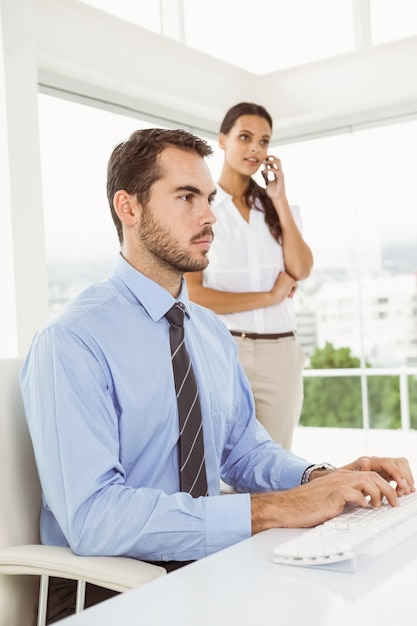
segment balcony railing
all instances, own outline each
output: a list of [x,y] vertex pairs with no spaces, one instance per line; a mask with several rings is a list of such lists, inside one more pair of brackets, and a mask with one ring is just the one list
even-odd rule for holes
[[[325,414],[332,414],[332,427],[358,427],[358,413],[361,414],[361,427],[366,430],[373,428],[393,428],[408,431],[412,429],[417,429],[417,367],[410,367],[402,366],[393,368],[354,368],[332,369],[308,369],[304,370],[305,386],[305,402],[303,410],[302,421],[306,426],[329,426],[325,421]],[[345,379],[345,386],[334,387],[334,394],[328,384],[324,390],[315,389],[315,395],[310,397],[307,379],[330,379],[332,378]],[[385,381],[381,379],[381,385],[372,385],[369,380],[376,377],[386,377]],[[314,423],[309,423],[309,410],[316,415]],[[321,409],[323,413],[323,424],[319,423],[320,417],[318,413]],[[378,418],[372,415],[373,411],[378,414],[382,423],[378,424]],[[349,411],[352,412],[352,420],[349,424]],[[345,413],[342,418],[343,404]],[[357,379],[354,384],[351,379]],[[377,410],[375,404],[380,404]],[[382,411],[385,415],[381,418]]]

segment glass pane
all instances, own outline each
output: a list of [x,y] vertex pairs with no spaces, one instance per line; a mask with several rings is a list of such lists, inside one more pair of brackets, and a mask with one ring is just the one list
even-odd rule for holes
[[403,123],[354,132],[354,161],[355,205],[358,217],[357,244],[358,267],[360,271],[360,298],[362,313],[363,343],[366,360],[373,367],[389,367],[401,365],[417,366],[417,282],[416,278],[417,262],[417,192],[415,184],[415,173],[417,169],[417,158],[415,147],[417,140],[417,120]]
[[115,145],[129,136],[133,130],[150,127],[154,124],[61,99],[41,94],[39,98],[41,153],[45,229],[49,282],[50,306],[54,311],[90,283],[106,276],[119,248],[116,230],[111,217],[106,194],[106,179],[107,161]]
[[358,428],[362,428],[361,387],[360,378],[356,376],[330,377],[309,377],[304,379],[304,401],[300,424],[304,426],[317,427]]
[[[305,237],[316,259],[312,275],[300,284],[295,300],[300,341],[310,359],[309,368],[315,369],[416,367],[417,361],[417,193],[414,182],[417,160],[414,148],[417,141],[417,121],[414,120],[276,148],[272,150],[282,159],[289,202],[301,205]],[[340,420],[337,425],[355,427],[363,423],[360,377],[327,379],[325,372],[315,380],[306,374],[305,399],[302,422],[309,425],[335,425],[334,419]],[[399,428],[401,424],[401,411],[399,377],[387,371],[387,376],[367,376],[369,423],[372,428]],[[337,403],[342,394],[351,394],[350,398],[342,396],[340,410],[328,400],[333,392],[337,394],[332,400]],[[417,422],[414,404],[409,420]],[[323,413],[322,419],[316,408],[320,403]],[[410,403],[414,397],[410,386]]]
[[370,0],[371,27],[372,39],[372,44],[378,44],[410,36],[417,35],[417,4],[415,0]]
[[256,5],[246,0],[209,0],[184,0],[185,38],[187,45],[254,73],[261,74],[347,52],[353,49],[353,33],[352,4],[351,0],[317,0],[313,2],[309,0],[264,0]]
[[[271,152],[281,158],[286,179],[287,193],[290,203],[300,205],[306,240],[313,250],[315,265],[311,276],[300,284],[295,300],[300,339],[310,359],[310,368],[318,370],[367,367],[417,366],[417,193],[413,184],[417,163],[411,147],[417,144],[417,121],[401,123],[271,148]],[[40,94],[39,98],[45,225],[51,307],[57,308],[91,282],[106,276],[119,247],[105,192],[107,160],[114,146],[135,129],[149,127],[154,124]],[[305,399],[302,423],[354,427],[362,426],[361,378],[357,375],[327,376],[325,371],[316,379],[306,376]],[[385,376],[368,376],[368,405],[371,427],[399,427],[401,417],[397,376],[387,371]],[[410,418],[413,428],[417,427],[416,402],[416,375],[416,370],[409,372]],[[209,162],[216,180],[224,157],[216,141],[211,141],[217,152]]]
[[399,376],[369,376],[367,380],[368,388],[369,419],[371,428],[386,429],[397,429],[401,427],[400,393]]
[[296,143],[291,145],[272,148],[271,152],[281,159],[285,176],[287,194],[290,204],[300,205],[303,227],[303,234],[314,255],[314,268],[309,278],[301,283],[294,300],[298,322],[298,332],[306,354],[310,357],[316,346],[324,347],[327,341],[337,348],[355,346],[354,354],[357,358],[360,354],[360,342],[359,307],[356,295],[358,289],[354,265],[354,249],[355,225],[352,209],[353,201],[351,136],[345,134]]
[[410,422],[411,428],[417,430],[417,372],[413,375],[408,377],[408,383],[409,405],[410,417]]

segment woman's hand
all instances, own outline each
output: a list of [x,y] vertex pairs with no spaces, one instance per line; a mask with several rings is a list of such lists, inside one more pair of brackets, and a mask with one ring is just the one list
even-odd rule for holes
[[287,298],[292,298],[298,286],[298,282],[289,274],[285,271],[279,273],[271,290],[270,293],[272,300],[271,304],[277,304],[281,302]]
[[286,198],[285,189],[284,176],[280,159],[279,159],[271,155],[267,157],[265,164],[265,171],[270,173],[272,172],[275,178],[274,180],[269,180],[266,186],[266,192],[271,200],[277,200],[281,199]]

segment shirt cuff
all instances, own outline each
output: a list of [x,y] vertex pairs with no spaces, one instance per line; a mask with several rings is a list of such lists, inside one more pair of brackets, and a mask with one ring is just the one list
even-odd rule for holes
[[207,554],[213,553],[249,538],[252,534],[251,503],[249,494],[227,494],[219,496],[212,496],[204,499],[206,507],[206,526]]

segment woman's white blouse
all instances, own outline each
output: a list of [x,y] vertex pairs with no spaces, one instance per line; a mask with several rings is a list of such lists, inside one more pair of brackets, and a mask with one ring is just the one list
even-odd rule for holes
[[[216,199],[213,209],[218,221],[213,225],[214,239],[208,256],[209,264],[203,273],[203,285],[218,290],[230,292],[245,292],[270,291],[279,273],[285,270],[282,246],[276,242],[264,220],[264,213],[254,208],[250,211],[249,223],[245,221],[232,201],[232,197],[218,186]],[[280,333],[297,329],[293,299],[287,298],[279,304],[265,308],[219,316],[230,330],[249,331],[259,333]],[[301,232],[302,226],[299,206],[290,206],[296,225]]]

